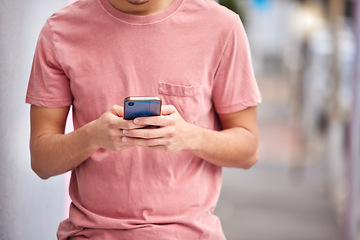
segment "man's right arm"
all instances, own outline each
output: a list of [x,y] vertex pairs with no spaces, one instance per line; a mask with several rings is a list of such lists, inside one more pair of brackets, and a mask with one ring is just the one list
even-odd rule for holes
[[115,105],[110,110],[106,112],[99,118],[68,134],[64,134],[67,115],[69,111],[69,107],[57,108],[51,108],[39,107],[31,105],[31,133],[30,140],[31,162],[32,169],[40,178],[44,179],[64,173],[75,168],[88,159],[97,149],[101,148],[116,151],[129,147],[125,142],[125,144],[120,140],[123,136],[122,129],[139,128],[131,122],[123,119],[123,108]]

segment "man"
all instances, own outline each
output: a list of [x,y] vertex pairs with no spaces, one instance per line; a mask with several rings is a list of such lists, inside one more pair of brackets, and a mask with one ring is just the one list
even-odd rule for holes
[[[219,196],[221,184],[221,167],[250,168],[258,159],[256,106],[260,101],[260,95],[254,76],[245,32],[238,16],[211,0],[81,0],[56,13],[47,20],[39,37],[27,94],[27,103],[31,103],[31,136],[30,143],[32,168],[43,179],[73,170],[69,190],[72,201],[69,218],[59,225],[58,239],[63,240],[69,237],[75,240],[84,239],[225,239],[220,222],[213,212]],[[123,99],[128,96],[160,96],[163,101],[162,116],[123,120]],[[66,118],[71,104],[73,108],[74,131],[64,135]],[[149,125],[157,128],[143,128]]]

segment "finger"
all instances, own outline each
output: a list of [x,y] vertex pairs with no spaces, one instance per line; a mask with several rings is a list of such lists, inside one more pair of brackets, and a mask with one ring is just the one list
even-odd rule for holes
[[158,126],[162,127],[167,126],[174,124],[174,120],[171,116],[167,115],[169,116],[161,116],[145,117],[141,117],[134,119],[134,124],[142,126],[150,126],[150,125],[154,126]]
[[166,151],[170,151],[166,149],[168,148],[165,148],[165,146],[161,145],[160,145],[158,146],[153,146],[147,147],[154,150]]
[[123,117],[124,115],[124,108],[121,106],[117,105],[113,105],[110,110],[110,112],[119,117]]
[[133,121],[123,119],[109,112],[105,117],[105,121],[106,122],[102,123],[107,125],[112,129],[132,129],[141,128],[141,126],[134,124]]
[[154,146],[160,147],[162,146],[163,148],[166,144],[166,140],[164,138],[148,139],[131,138],[127,137],[123,137],[122,140],[122,142],[130,145],[134,145],[144,147],[156,147]]
[[105,120],[104,124],[108,125],[110,128],[114,129],[118,129],[122,131],[122,129],[134,129],[141,128],[143,127],[135,124],[134,123],[134,122],[130,120],[126,120],[116,115],[115,115],[109,111],[110,112],[106,113]]
[[119,124],[119,128],[120,130],[124,130],[125,128],[125,130],[140,129],[144,128],[144,126],[136,124],[131,120],[120,119],[121,123]]
[[170,128],[162,127],[163,128],[144,129],[123,130],[123,135],[129,137],[133,138],[152,139],[159,138],[168,137],[172,136],[172,132],[173,132]]
[[169,115],[173,113],[176,113],[177,112],[176,108],[172,105],[163,105],[161,109],[161,114],[164,115]]

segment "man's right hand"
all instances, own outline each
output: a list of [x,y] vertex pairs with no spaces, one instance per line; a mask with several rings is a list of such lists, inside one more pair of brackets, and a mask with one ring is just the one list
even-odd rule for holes
[[134,124],[132,121],[123,119],[123,107],[115,105],[97,119],[79,128],[68,134],[64,134],[66,121],[69,110],[69,107],[57,108],[51,108],[39,107],[31,105],[31,135],[30,139],[31,165],[34,171],[40,177],[44,179],[64,173],[75,168],[88,159],[94,152],[100,148],[116,151],[124,149],[132,145],[122,142],[123,133],[123,129],[132,129],[141,127]]
[[124,138],[123,129],[134,129],[143,127],[133,123],[133,121],[123,119],[124,115],[124,108],[115,104],[113,107],[102,115],[96,120],[89,124],[93,126],[91,126],[92,138],[92,144],[98,148],[102,148],[113,151],[118,151],[133,146],[122,141],[122,136]]

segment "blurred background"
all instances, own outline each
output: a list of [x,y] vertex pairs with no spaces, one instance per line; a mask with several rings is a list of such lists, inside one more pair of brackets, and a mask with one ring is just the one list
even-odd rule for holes
[[[360,0],[221,0],[220,3],[237,12],[243,21],[249,38],[255,71],[263,99],[258,108],[260,135],[260,162],[249,170],[231,169],[225,168],[223,172],[223,186],[216,213],[220,217],[226,237],[231,240],[360,240],[360,229],[359,130],[360,122],[359,118]],[[67,176],[58,176],[45,181],[41,180],[31,171],[28,147],[29,135],[29,106],[24,103],[27,84],[37,37],[47,17],[71,2],[64,0],[54,0],[50,1],[34,0],[25,1],[3,1],[0,7],[0,157],[0,240],[34,239],[39,240],[56,239],[57,225],[67,216]]]

